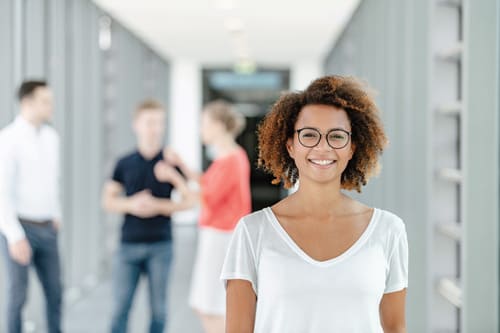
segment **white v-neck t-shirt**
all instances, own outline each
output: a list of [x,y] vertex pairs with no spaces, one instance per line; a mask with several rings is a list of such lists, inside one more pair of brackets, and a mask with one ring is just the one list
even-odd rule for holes
[[270,207],[241,218],[235,230],[225,260],[221,276],[222,281],[234,279],[249,280],[257,297],[254,333],[382,333],[379,312],[380,302],[384,294],[402,290],[408,286],[408,248],[405,226],[402,220],[392,213],[375,208],[369,224],[358,240],[344,253],[330,260],[318,261],[307,255],[292,239],[278,221]]

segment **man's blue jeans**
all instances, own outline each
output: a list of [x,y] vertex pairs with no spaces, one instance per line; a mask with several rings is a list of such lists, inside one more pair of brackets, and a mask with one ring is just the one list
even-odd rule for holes
[[164,241],[166,242],[142,243],[122,243],[116,255],[113,270],[114,305],[112,323],[112,333],[126,333],[127,327],[128,317],[135,291],[142,272],[147,276],[148,282],[149,297],[151,310],[150,333],[161,333],[165,330],[167,315],[167,289],[168,277],[172,259],[172,241]]
[[[38,226],[30,224],[22,224],[27,239],[31,245],[33,254],[31,264],[35,269],[45,294],[47,325],[49,333],[57,333],[61,332],[61,318],[62,292],[61,273],[57,242],[57,232],[51,224]],[[6,325],[6,332],[11,333],[22,333],[22,310],[27,299],[28,279],[29,266],[23,266],[12,260],[9,253],[7,241],[5,237],[1,234],[0,239],[0,244],[4,257],[6,277],[6,307],[7,313],[5,322],[0,325]]]

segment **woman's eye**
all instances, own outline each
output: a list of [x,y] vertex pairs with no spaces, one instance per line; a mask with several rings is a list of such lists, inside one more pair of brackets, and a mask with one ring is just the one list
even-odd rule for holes
[[330,140],[334,140],[336,141],[340,140],[341,141],[346,139],[346,136],[344,134],[340,133],[332,133],[329,137]]

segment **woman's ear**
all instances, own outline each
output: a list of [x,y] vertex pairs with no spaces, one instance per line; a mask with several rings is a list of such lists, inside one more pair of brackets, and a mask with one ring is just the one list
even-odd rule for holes
[[294,158],[294,153],[293,140],[292,138],[288,138],[286,145],[287,150],[289,155],[293,160]]
[[351,145],[350,154],[350,158],[348,159],[352,159],[353,156],[355,152],[356,148],[355,144],[352,143]]

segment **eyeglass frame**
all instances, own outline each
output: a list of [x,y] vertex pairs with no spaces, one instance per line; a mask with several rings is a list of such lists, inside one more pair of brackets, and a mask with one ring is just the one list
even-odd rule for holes
[[[334,128],[325,133],[322,133],[319,129],[311,127],[304,127],[293,131],[298,134],[298,140],[300,144],[304,147],[309,148],[313,148],[319,145],[323,136],[324,135],[325,135],[326,141],[329,147],[333,149],[342,149],[346,147],[349,143],[350,141],[352,136],[352,132],[347,131],[341,128]],[[315,130],[319,135],[319,139],[318,141],[315,145],[311,146],[308,146],[304,145],[300,139],[300,132],[307,129],[311,130]],[[328,139],[328,134],[329,134],[334,131],[340,131],[345,133],[348,135],[348,139],[343,147],[333,147],[330,143]]]

